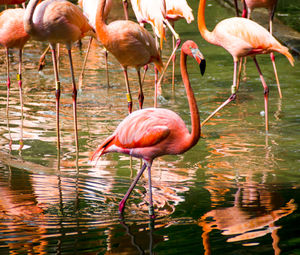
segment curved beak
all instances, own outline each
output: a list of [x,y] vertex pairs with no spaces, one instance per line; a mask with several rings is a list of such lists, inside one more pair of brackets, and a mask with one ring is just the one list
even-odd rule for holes
[[193,55],[193,56],[198,63],[200,68],[201,75],[205,75],[204,74],[206,67],[206,61],[203,55],[200,51],[199,49],[193,49],[192,53]]

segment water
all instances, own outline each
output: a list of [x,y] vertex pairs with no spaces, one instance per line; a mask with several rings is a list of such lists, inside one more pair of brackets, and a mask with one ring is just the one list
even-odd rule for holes
[[[84,81],[78,95],[79,155],[77,160],[74,140],[70,75],[66,49],[62,48],[60,66],[63,91],[61,101],[61,157],[58,161],[56,141],[54,81],[50,54],[47,58],[47,65],[41,74],[36,71],[38,59],[46,44],[31,42],[24,49],[24,114],[22,122],[19,103],[19,94],[16,80],[17,60],[16,50],[11,54],[12,70],[12,85],[8,120],[5,112],[6,106],[5,65],[4,50],[1,48],[1,79],[3,84],[0,88],[0,188],[1,192],[0,209],[0,254],[7,254],[205,254],[299,254],[299,203],[300,197],[299,186],[300,90],[299,85],[300,75],[298,58],[293,69],[284,57],[276,53],[276,60],[284,98],[279,99],[269,56],[259,56],[258,60],[270,89],[269,111],[270,131],[267,136],[264,130],[264,118],[261,114],[264,108],[262,87],[254,65],[249,58],[247,65],[247,80],[242,82],[237,100],[223,110],[202,129],[202,138],[194,148],[180,156],[164,156],[153,163],[152,172],[156,219],[149,222],[148,212],[147,175],[141,179],[126,206],[124,219],[119,218],[118,205],[140,166],[140,161],[133,159],[133,168],[131,172],[129,157],[118,154],[109,154],[102,157],[97,166],[90,164],[89,159],[98,144],[111,134],[118,124],[127,114],[124,83],[122,71],[113,57],[109,56],[111,88],[107,89],[104,67],[103,49],[96,44],[92,48]],[[200,37],[196,21],[188,25],[182,20],[175,25],[183,40],[194,39],[207,59],[207,70],[202,78],[198,67],[192,59],[188,61],[190,78],[203,119],[229,96],[233,69],[232,58],[225,50],[207,43]],[[190,125],[190,118],[184,89],[177,65],[175,92],[172,92],[170,69],[164,82],[163,89],[164,101],[160,101],[159,106],[174,110]],[[207,12],[207,25],[210,30],[219,20],[234,15],[233,11],[223,9],[214,1],[208,1]],[[145,82],[145,108],[153,105],[153,83],[154,73],[150,69]],[[129,74],[134,103],[134,109],[138,109],[137,96],[138,92],[137,79],[134,69]],[[74,65],[77,78],[85,54],[74,47]],[[171,50],[170,36],[165,44],[164,61]],[[190,1],[196,15],[198,1]],[[85,51],[87,43],[86,39],[82,42]],[[21,139],[24,145],[20,150]]]

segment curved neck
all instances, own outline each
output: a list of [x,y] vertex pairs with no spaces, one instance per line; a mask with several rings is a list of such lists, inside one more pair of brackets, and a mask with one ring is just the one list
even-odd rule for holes
[[191,117],[191,123],[192,127],[191,129],[191,133],[187,140],[186,149],[190,148],[196,144],[200,138],[201,132],[200,118],[196,100],[192,89],[190,83],[187,71],[186,62],[186,60],[187,56],[185,52],[181,51],[180,62],[181,73],[183,82],[186,90],[188,101]]
[[213,43],[213,40],[212,33],[207,29],[205,21],[205,10],[206,0],[201,0],[199,1],[198,14],[198,28],[203,38],[207,41],[211,43]]
[[33,16],[35,9],[38,4],[40,0],[30,0],[26,8],[24,16],[24,28],[27,33],[32,35],[34,32]]
[[95,22],[96,33],[99,40],[104,44],[105,44],[104,41],[106,37],[107,31],[107,26],[105,22],[104,10],[105,8],[106,0],[100,0],[98,1],[97,12]]

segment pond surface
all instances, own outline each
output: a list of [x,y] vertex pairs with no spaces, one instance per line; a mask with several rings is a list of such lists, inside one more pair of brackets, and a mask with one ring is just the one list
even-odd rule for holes
[[[150,221],[148,215],[147,175],[140,180],[127,203],[123,219],[119,218],[118,205],[140,166],[140,161],[133,158],[131,171],[129,157],[119,154],[108,154],[102,157],[96,166],[89,162],[89,158],[100,143],[110,135],[127,113],[123,74],[119,65],[113,57],[109,55],[110,88],[107,88],[105,73],[104,53],[102,47],[96,44],[92,46],[84,79],[79,91],[78,100],[79,151],[77,157],[73,128],[71,85],[69,66],[65,48],[61,49],[60,69],[63,91],[61,99],[61,156],[57,155],[56,136],[54,79],[50,54],[47,58],[47,65],[41,74],[37,72],[38,59],[47,44],[30,41],[24,49],[24,113],[22,118],[20,110],[19,93],[16,78],[18,58],[16,50],[11,53],[12,71],[12,84],[8,119],[6,115],[6,73],[4,48],[1,52],[0,123],[0,254],[231,254],[300,254],[299,204],[300,200],[300,78],[299,59],[296,58],[295,67],[291,67],[284,56],[276,54],[276,62],[284,98],[279,98],[270,58],[266,55],[259,56],[258,60],[270,89],[269,105],[270,131],[266,135],[263,114],[263,90],[253,61],[247,60],[246,73],[235,102],[225,108],[202,129],[202,138],[194,148],[179,156],[165,156],[155,160],[152,170],[156,219]],[[195,21],[189,25],[180,20],[175,26],[183,41],[190,39],[196,41],[207,60],[206,74],[201,78],[198,67],[194,61],[188,61],[190,78],[198,104],[202,120],[229,96],[233,69],[232,57],[222,48],[208,44],[201,38]],[[163,83],[163,99],[158,106],[171,109],[179,114],[190,127],[190,115],[177,59],[175,92],[172,91],[170,67]],[[206,11],[207,28],[212,29],[219,20],[235,15],[233,11],[221,8],[215,1],[209,1]],[[144,83],[145,107],[153,106],[154,74],[151,67]],[[75,46],[73,50],[76,78],[79,75],[88,39],[84,39],[82,52]],[[138,89],[135,70],[130,69],[129,74],[134,103],[134,109],[138,109],[137,97]],[[163,53],[165,62],[171,51],[171,39],[169,35]],[[196,17],[198,1],[190,1]],[[123,14],[121,7],[117,13]]]

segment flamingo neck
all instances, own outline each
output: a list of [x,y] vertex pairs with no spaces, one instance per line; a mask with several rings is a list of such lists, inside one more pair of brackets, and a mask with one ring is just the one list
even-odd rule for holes
[[106,0],[99,0],[98,2],[95,26],[96,28],[96,33],[99,40],[105,45],[105,41],[104,43],[107,33],[107,26],[105,22],[105,18],[104,11],[106,3]]
[[182,51],[181,53],[181,57],[180,61],[182,79],[186,90],[188,101],[191,117],[191,133],[187,138],[184,151],[192,147],[197,143],[199,139],[201,134],[201,130],[200,119],[199,113],[196,100],[191,86],[190,83],[187,71],[186,63],[186,59],[187,57],[186,53]]
[[35,29],[33,21],[33,16],[35,9],[38,4],[40,0],[30,0],[26,8],[24,15],[24,29],[28,34],[33,35],[34,35],[35,31]]
[[201,0],[199,1],[198,14],[198,28],[203,38],[207,41],[213,44],[214,44],[214,39],[211,32],[207,29],[205,21],[205,10],[206,0]]

